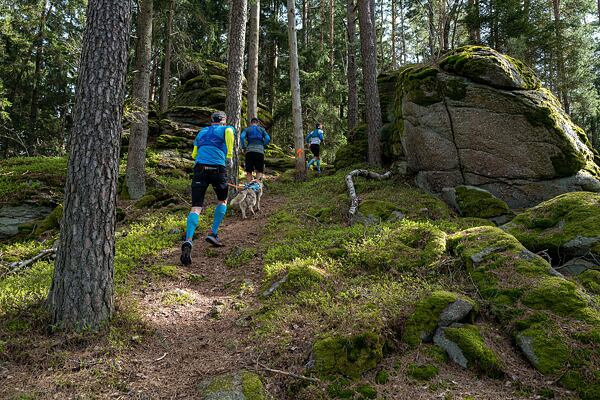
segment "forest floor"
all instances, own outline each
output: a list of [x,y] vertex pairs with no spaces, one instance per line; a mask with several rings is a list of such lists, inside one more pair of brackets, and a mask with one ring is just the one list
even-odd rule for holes
[[[132,221],[153,221],[125,225],[117,234],[117,286],[115,319],[99,334],[66,334],[49,332],[47,316],[38,313],[39,303],[0,323],[0,399],[200,399],[199,383],[224,373],[247,370],[258,373],[271,399],[298,399],[311,400],[341,398],[364,399],[355,390],[366,385],[376,388],[379,399],[443,400],[476,400],[535,399],[546,398],[542,389],[551,388],[552,399],[574,398],[530,368],[503,334],[484,314],[480,325],[507,366],[507,378],[494,380],[446,361],[429,344],[412,350],[403,345],[392,331],[399,322],[389,322],[411,311],[416,297],[443,284],[460,285],[461,271],[446,271],[443,262],[436,273],[406,275],[353,272],[321,256],[333,246],[373,235],[372,228],[350,227],[344,222],[347,200],[341,174],[313,178],[301,186],[287,178],[271,183],[263,198],[263,211],[254,218],[245,219],[228,215],[219,233],[226,246],[212,249],[203,239],[213,213],[210,209],[201,219],[189,267],[179,264],[181,237],[187,211],[183,209],[130,215]],[[287,374],[316,376],[306,367],[315,338],[327,332],[351,333],[364,328],[383,329],[394,346],[378,366],[355,382],[322,380],[316,384]],[[394,187],[380,182],[363,183],[357,187],[367,198],[389,199],[405,205],[404,211],[411,218],[431,218],[450,230],[458,229],[458,223],[438,201],[399,181]],[[279,294],[263,300],[261,294],[285,267],[290,271],[303,271],[304,263],[313,274],[315,266],[332,271],[324,286],[315,285],[304,271]],[[414,379],[409,369],[414,366],[436,366],[436,376],[427,380]],[[311,293],[309,297],[294,294],[301,288]],[[382,371],[390,376],[382,383],[378,377]],[[42,281],[39,298],[43,300],[46,290]],[[455,274],[453,283],[444,276],[448,272]]]

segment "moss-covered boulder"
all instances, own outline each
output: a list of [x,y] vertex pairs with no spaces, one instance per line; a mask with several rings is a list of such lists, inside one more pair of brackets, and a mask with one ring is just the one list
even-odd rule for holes
[[505,202],[499,199],[486,190],[477,187],[461,185],[454,188],[444,188],[442,192],[442,198],[463,217],[471,217],[488,219],[499,225],[506,223],[512,218],[514,214],[510,209]]
[[150,191],[140,199],[135,202],[135,207],[140,209],[151,208],[159,208],[164,207],[170,204],[176,204],[178,201],[178,199],[174,193],[166,189],[155,189]]
[[60,227],[60,223],[62,219],[63,213],[63,205],[58,205],[50,214],[38,223],[37,222],[36,227],[34,233],[35,236],[38,236],[50,230],[57,229]]
[[[594,153],[584,132],[571,121],[556,98],[547,90],[540,87],[540,82],[531,69],[522,63],[489,48],[474,46],[466,46],[453,51],[432,66],[409,66],[381,77],[383,116],[387,119],[383,137],[386,150],[401,145],[410,170],[417,173],[417,184],[437,194],[445,187],[468,185],[480,187],[489,191],[513,208],[528,207],[565,192],[577,190],[600,191],[600,170],[594,162]],[[397,150],[391,157],[400,157]]]
[[504,375],[502,364],[498,356],[486,343],[478,327],[474,325],[452,324],[451,326],[439,328],[434,337],[434,342],[445,350],[452,361],[464,368],[473,368],[480,371],[493,378],[498,378]]
[[431,224],[426,222],[403,221],[392,228],[384,228],[377,235],[369,237],[358,243],[348,247],[347,262],[361,269],[374,272],[391,270],[402,271],[412,271],[418,268],[429,269],[446,253],[446,234]]
[[436,291],[431,294],[417,303],[415,310],[408,319],[405,324],[402,337],[403,341],[412,347],[416,347],[422,342],[428,342],[432,340],[436,331],[441,327],[446,327],[454,323],[464,321],[471,322],[478,311],[478,305],[470,298],[450,292],[442,291]]
[[559,262],[569,258],[591,256],[592,259],[600,260],[600,194],[585,192],[573,192],[564,194],[540,204],[518,215],[514,220],[503,227],[508,232],[515,236],[522,244],[532,251],[548,250],[553,258],[553,261]]
[[336,153],[334,164],[334,168],[337,170],[349,167],[353,165],[363,163],[367,161],[368,148],[367,135],[367,126],[363,124],[351,131],[347,135],[347,143],[339,148]]
[[[481,295],[489,305],[491,311],[512,337],[517,346],[536,369],[542,373],[558,378],[562,376],[559,382],[566,387],[577,391],[582,398],[594,398],[588,396],[589,387],[600,387],[600,377],[596,374],[600,367],[600,313],[589,297],[573,283],[556,274],[546,260],[528,250],[514,237],[498,228],[488,227],[476,227],[450,236],[448,241],[451,252],[463,259],[468,272]],[[576,387],[571,383],[576,380],[565,380],[565,376],[574,377],[587,377],[587,386]]]
[[221,375],[202,381],[197,387],[200,398],[204,400],[267,400],[267,394],[260,378],[257,374],[247,371],[240,371],[232,373]]
[[367,225],[371,223],[378,223],[384,221],[388,221],[392,220],[397,221],[403,219],[404,217],[398,206],[391,202],[385,200],[369,199],[360,203],[357,214],[356,214],[353,222],[360,222]]
[[327,376],[342,375],[351,379],[359,379],[363,373],[373,369],[382,361],[384,340],[377,334],[372,332],[367,332],[351,336],[330,336],[316,341],[313,345],[312,355],[314,360],[314,367],[316,372],[322,375]]

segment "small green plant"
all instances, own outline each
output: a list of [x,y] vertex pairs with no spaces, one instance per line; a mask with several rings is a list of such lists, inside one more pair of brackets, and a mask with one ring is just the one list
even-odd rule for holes
[[178,271],[178,267],[174,265],[153,265],[147,268],[153,274],[157,276],[170,278],[174,278],[177,277]]
[[205,275],[201,274],[189,273],[191,274],[187,275],[187,280],[191,283],[200,283],[205,281],[208,279]]
[[256,249],[239,247],[235,246],[225,259],[225,263],[227,267],[232,268],[237,268],[242,266],[250,262],[256,255]]
[[183,290],[179,289],[175,289],[166,293],[162,297],[162,303],[167,306],[182,305],[190,305],[194,303],[194,299],[191,294]]
[[407,373],[411,377],[418,380],[426,381],[431,379],[438,375],[438,369],[436,366],[428,364],[423,365],[411,364],[408,369]]

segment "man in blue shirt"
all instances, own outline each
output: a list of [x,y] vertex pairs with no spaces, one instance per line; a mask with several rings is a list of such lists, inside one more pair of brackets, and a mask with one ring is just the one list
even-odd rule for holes
[[191,186],[192,190],[192,207],[187,219],[186,239],[182,246],[182,251],[180,259],[183,265],[191,265],[191,253],[193,236],[199,220],[199,215],[202,211],[204,206],[204,199],[208,185],[212,186],[216,193],[218,202],[214,214],[213,223],[211,227],[211,233],[206,237],[206,241],[217,247],[223,246],[218,237],[218,229],[225,216],[227,208],[228,184],[226,166],[231,164],[234,145],[234,128],[226,125],[226,116],[224,112],[219,111],[212,114],[211,119],[212,125],[201,130],[194,141],[194,147],[192,155],[195,161],[193,182]]
[[256,171],[256,180],[260,181],[262,179],[264,171],[264,150],[270,141],[270,137],[264,128],[258,126],[259,120],[256,118],[252,118],[250,122],[250,126],[243,130],[240,138],[242,149],[246,151],[245,156],[245,168],[247,180],[250,183],[253,179],[253,172]]
[[313,153],[313,157],[307,165],[308,170],[313,163],[317,166],[317,172],[319,173],[321,172],[320,165],[321,167],[320,154],[320,146],[323,142],[324,145],[324,137],[321,123],[317,123],[315,129],[307,135],[306,140],[307,144],[309,144],[311,152]]

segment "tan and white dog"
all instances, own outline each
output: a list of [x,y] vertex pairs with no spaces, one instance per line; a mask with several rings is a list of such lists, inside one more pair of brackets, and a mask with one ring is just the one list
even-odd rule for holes
[[241,190],[237,194],[230,202],[230,206],[234,209],[239,209],[241,212],[243,220],[247,218],[246,214],[248,209],[254,215],[256,215],[255,210],[260,211],[260,202],[263,192],[263,186],[261,182],[257,181],[253,181],[251,184],[241,187]]

